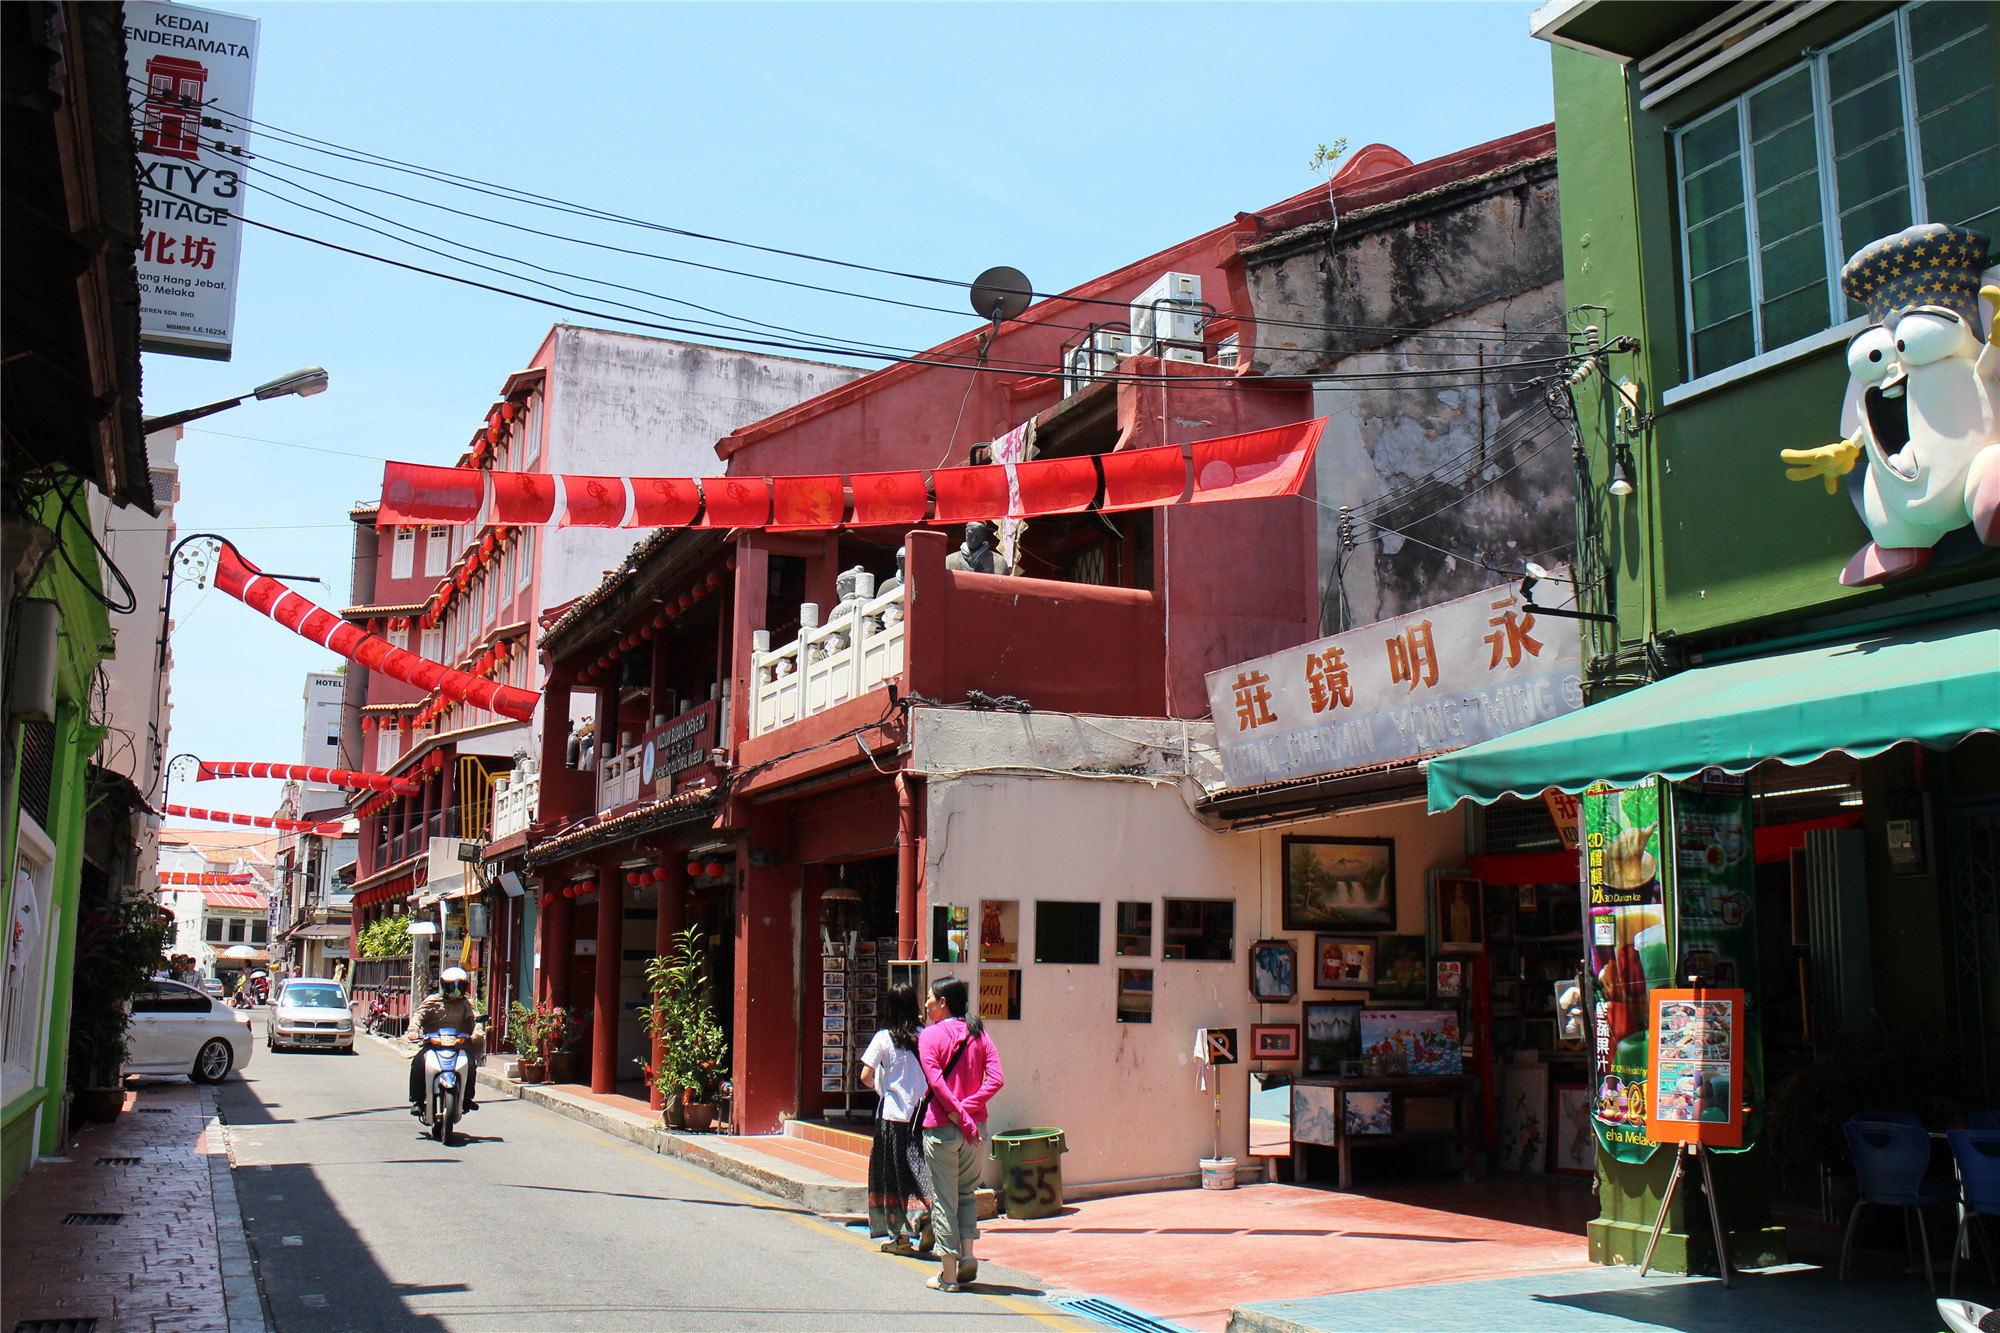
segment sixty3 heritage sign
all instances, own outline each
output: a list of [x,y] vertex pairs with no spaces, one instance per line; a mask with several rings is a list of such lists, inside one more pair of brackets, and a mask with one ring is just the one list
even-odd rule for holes
[[[1315,641],[1207,675],[1208,690],[1228,787],[1243,787],[1419,757],[1467,746],[1580,708],[1581,642],[1576,621],[1535,616],[1512,583],[1394,619]],[[1550,580],[1567,578],[1561,569]]]
[[258,36],[257,19],[153,0],[128,0],[124,7],[128,86],[137,144],[143,231],[138,259],[142,349],[224,361],[230,358],[242,228],[235,215],[242,210]]

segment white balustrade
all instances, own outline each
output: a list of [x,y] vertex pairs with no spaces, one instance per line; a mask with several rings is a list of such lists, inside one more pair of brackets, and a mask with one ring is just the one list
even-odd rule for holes
[[597,809],[601,813],[638,800],[640,795],[643,745],[634,745],[607,758],[600,766],[599,795]]
[[525,831],[534,820],[539,800],[540,776],[538,772],[522,772],[517,770],[496,779],[490,838],[494,841]]
[[801,606],[801,632],[792,642],[772,650],[767,630],[753,636],[751,735],[761,735],[860,696],[901,674],[904,664],[905,616],[905,585],[897,582],[878,596],[858,596],[835,606],[821,625],[815,604]]

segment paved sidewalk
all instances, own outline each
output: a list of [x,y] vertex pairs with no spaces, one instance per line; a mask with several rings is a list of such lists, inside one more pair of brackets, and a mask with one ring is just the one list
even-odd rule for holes
[[[96,1333],[263,1333],[266,1328],[232,1182],[229,1161],[211,1090],[176,1080],[147,1080],[128,1083],[126,1110],[112,1125],[89,1125],[74,1135],[61,1160],[43,1159],[5,1200],[0,1252],[0,1328],[13,1329],[22,1321],[97,1319]],[[95,1216],[98,1226],[65,1221],[78,1214]]]

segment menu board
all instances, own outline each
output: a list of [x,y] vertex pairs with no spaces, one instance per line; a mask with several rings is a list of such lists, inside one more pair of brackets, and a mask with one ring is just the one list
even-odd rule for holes
[[1648,1106],[1647,1133],[1654,1142],[1693,1142],[1720,1147],[1741,1147],[1743,1135],[1742,1105],[1744,989],[1655,989],[1650,996],[1653,1009],[1651,1060],[1653,1087]]

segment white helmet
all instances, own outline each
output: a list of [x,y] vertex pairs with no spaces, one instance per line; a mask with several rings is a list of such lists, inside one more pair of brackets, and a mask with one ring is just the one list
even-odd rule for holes
[[447,995],[464,996],[469,988],[469,975],[462,967],[453,966],[443,970],[440,975],[441,988]]

